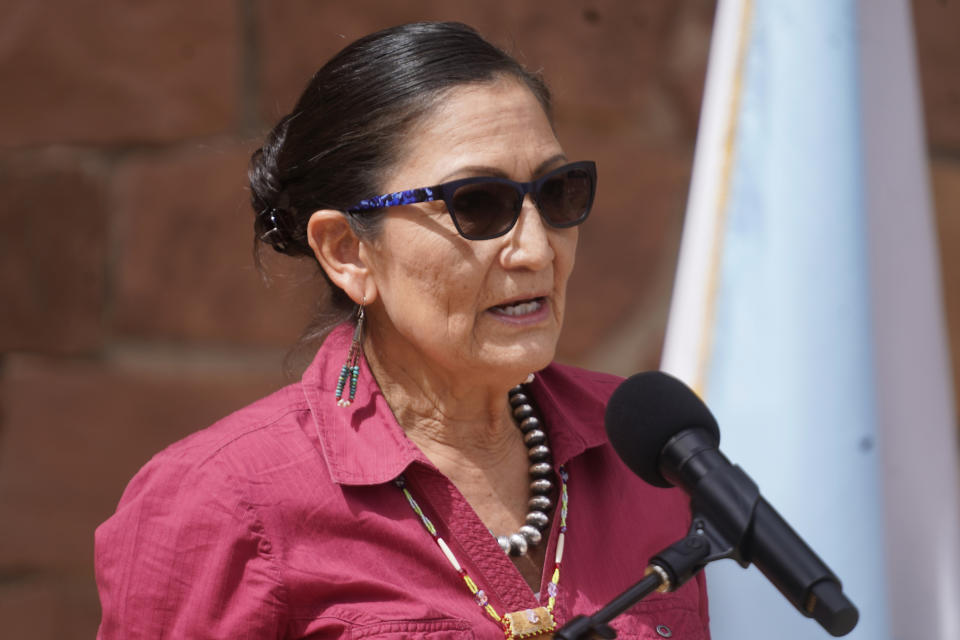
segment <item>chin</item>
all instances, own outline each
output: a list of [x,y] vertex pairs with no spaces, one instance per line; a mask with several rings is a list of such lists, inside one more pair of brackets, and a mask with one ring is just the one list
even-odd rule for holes
[[522,348],[502,358],[498,358],[495,367],[498,379],[505,380],[515,380],[519,382],[525,379],[527,375],[545,368],[553,361],[555,354],[555,342],[548,346],[540,348]]

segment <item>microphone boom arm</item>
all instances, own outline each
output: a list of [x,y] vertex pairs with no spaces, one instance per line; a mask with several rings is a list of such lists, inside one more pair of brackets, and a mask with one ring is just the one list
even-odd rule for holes
[[859,615],[856,608],[842,592],[840,580],[760,494],[756,485],[740,467],[733,465],[719,450],[720,433],[715,419],[701,399],[681,381],[663,372],[645,372],[625,380],[612,394],[605,415],[606,430],[613,448],[630,469],[649,484],[659,487],[678,486],[690,496],[693,525],[687,537],[653,557],[648,570],[655,572],[657,587],[662,590],[677,589],[708,562],[729,556],[745,568],[753,563],[803,616],[812,617],[833,636],[843,636],[855,627]]
[[596,638],[611,639],[616,638],[616,632],[606,624],[654,591],[666,592],[674,590],[690,579],[710,561],[733,556],[735,550],[704,517],[695,516],[687,536],[653,556],[643,579],[623,592],[608,604],[591,616],[576,616],[554,634],[555,640],[575,640]]
[[[749,509],[720,510],[723,525],[717,526],[714,521],[717,511],[711,510],[711,515],[697,514],[698,501],[695,497],[691,504],[694,513],[688,535],[651,557],[645,577],[591,616],[576,616],[554,634],[555,640],[575,640],[597,638],[609,640],[616,638],[616,633],[607,623],[653,592],[667,592],[675,590],[684,584],[710,562],[731,557],[745,568],[750,564],[749,556],[745,558],[739,545],[729,540],[742,541],[751,525],[755,509],[767,510],[779,519],[779,516],[760,495],[754,482],[737,467],[738,473],[741,493],[748,485],[753,487],[754,496]],[[843,636],[855,626],[858,616],[855,608],[843,594],[839,582],[824,564],[816,562],[805,568],[808,576],[813,572],[821,577],[814,582],[801,603],[795,595],[798,585],[783,586],[768,575],[784,596],[788,598],[803,615],[816,619],[833,636]]]

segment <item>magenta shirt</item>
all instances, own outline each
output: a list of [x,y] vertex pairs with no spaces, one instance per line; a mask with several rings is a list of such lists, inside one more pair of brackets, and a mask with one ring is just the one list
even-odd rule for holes
[[[403,433],[364,362],[354,405],[337,408],[333,390],[350,341],[350,328],[342,325],[329,336],[301,380],[175,444],[153,458],[130,482],[114,515],[96,530],[95,561],[103,615],[98,638],[450,638],[503,638],[503,630],[478,605],[392,481],[403,472],[414,496],[464,567],[500,614],[539,606],[533,592],[464,498]],[[653,488],[637,478],[623,465],[607,443],[602,424],[604,407],[619,378],[554,364],[543,370],[529,387],[543,414],[556,464],[565,464],[569,474],[569,517],[555,615],[560,625],[575,615],[592,613],[642,577],[649,557],[685,535],[689,520],[687,500],[678,490]],[[672,594],[654,594],[612,623],[620,638],[703,640],[709,638],[706,594],[702,574]],[[553,517],[541,594],[552,572],[558,525]]]

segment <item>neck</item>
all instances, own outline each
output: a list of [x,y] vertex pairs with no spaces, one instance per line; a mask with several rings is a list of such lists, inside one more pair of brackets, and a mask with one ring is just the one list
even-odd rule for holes
[[476,381],[460,380],[453,372],[435,372],[424,374],[424,368],[410,367],[407,359],[380,355],[376,348],[365,349],[367,362],[398,422],[412,441],[419,446],[433,463],[444,472],[454,465],[472,467],[478,470],[495,468],[513,454],[522,437],[512,418],[506,393],[517,383],[478,385]]

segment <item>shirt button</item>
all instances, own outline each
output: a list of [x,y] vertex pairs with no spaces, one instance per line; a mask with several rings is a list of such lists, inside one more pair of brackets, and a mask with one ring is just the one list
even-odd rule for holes
[[672,636],[672,632],[670,628],[665,625],[661,624],[656,626],[656,631],[658,635],[665,638],[669,638]]

